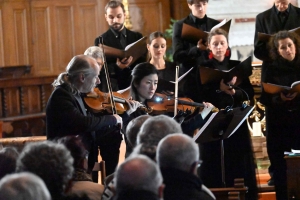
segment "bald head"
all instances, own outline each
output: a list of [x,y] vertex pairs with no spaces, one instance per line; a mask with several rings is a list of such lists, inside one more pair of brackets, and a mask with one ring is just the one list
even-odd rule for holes
[[162,184],[163,181],[162,176],[158,167],[154,162],[145,156],[141,155],[136,155],[138,156],[128,158],[117,168],[115,178],[116,182],[115,183],[116,191],[118,192],[126,190],[141,190],[150,191],[158,195],[159,188]]
[[168,135],[159,142],[157,149],[156,158],[158,164],[160,168],[173,168],[185,171],[191,171],[191,168],[194,163],[199,160],[199,152],[197,144],[193,141],[191,137],[188,136],[181,133],[176,134]]

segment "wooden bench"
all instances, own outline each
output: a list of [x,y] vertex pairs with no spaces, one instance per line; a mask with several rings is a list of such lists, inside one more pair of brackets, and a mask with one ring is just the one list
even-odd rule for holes
[[215,196],[217,200],[245,200],[245,195],[248,190],[248,189],[244,184],[244,179],[235,179],[234,182],[234,187],[215,188],[209,188]]
[[5,138],[0,138],[0,145],[4,146],[2,147],[12,146],[17,148],[20,153],[24,147],[27,143],[37,142],[44,141],[46,140],[46,136],[32,136],[30,137],[23,137]]
[[2,122],[2,131],[0,131],[0,137],[15,137],[28,136],[45,135],[45,110],[46,104],[51,93],[53,88],[51,84],[53,83],[57,76],[45,76],[41,77],[33,76],[27,76],[16,78],[4,78],[0,79],[0,122]]

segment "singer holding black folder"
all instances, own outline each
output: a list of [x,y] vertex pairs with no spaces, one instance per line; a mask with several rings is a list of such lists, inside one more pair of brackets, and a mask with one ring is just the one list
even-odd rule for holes
[[[208,50],[202,50],[198,56],[198,66],[199,66],[197,74],[198,97],[197,102],[208,101],[220,109],[230,106],[234,108],[242,106],[242,102],[253,98],[254,92],[248,77],[244,78],[238,87],[234,86],[238,77],[234,76],[227,80],[222,79],[220,81],[202,84],[199,75],[200,66],[221,70],[228,70],[232,68],[230,60],[230,49],[228,45],[228,33],[221,29],[217,29],[209,33],[208,40]],[[254,159],[250,136],[246,121],[236,130],[236,132],[231,136],[224,140],[225,170],[225,182],[227,187],[234,186],[234,178],[244,178],[245,184],[248,188],[248,192],[246,195],[246,199],[253,200],[258,198],[257,193]],[[204,184],[210,187],[221,187],[225,184],[222,182],[221,155],[220,151],[221,147],[220,141],[213,141],[215,142],[201,143],[200,145],[203,163],[199,171]]]
[[[267,128],[268,133],[267,142],[267,148],[270,161],[273,168],[273,176],[276,194],[277,199],[288,199],[287,192],[286,162],[284,158],[284,152],[286,151],[290,152],[293,149],[300,149],[300,127],[299,123],[300,113],[300,97],[298,92],[289,92],[288,90],[277,94],[269,94],[263,89],[261,97],[261,102],[265,105],[268,110],[266,114]],[[270,55],[272,61],[265,70],[265,83],[271,83],[283,86],[289,86],[294,82],[300,80],[300,39],[298,35],[292,32],[284,31],[280,31],[272,37],[269,43],[270,49]]]
[[[142,34],[138,32],[131,31],[124,26],[124,23],[126,15],[125,11],[124,6],[120,1],[113,0],[109,1],[105,7],[105,17],[109,27],[107,31],[95,39],[94,45],[98,47],[101,41],[100,37],[102,37],[104,45],[124,50],[126,46],[137,41],[142,38]],[[146,55],[140,58],[133,63],[132,64],[133,57],[123,58],[111,58],[107,57],[107,64],[112,86],[112,90],[115,91],[127,88],[130,84],[131,78],[131,71],[136,64],[146,61]],[[102,83],[98,88],[103,92],[107,92],[107,87],[104,70],[100,75],[100,80]]]
[[187,75],[187,80],[184,84],[184,91],[186,96],[195,100],[197,95],[194,91],[194,86],[196,85],[195,78],[197,62],[196,61],[198,51],[201,51],[199,44],[205,43],[205,41],[198,41],[198,43],[192,43],[182,37],[182,30],[183,24],[187,24],[203,31],[209,31],[216,25],[220,23],[217,20],[207,17],[206,12],[208,5],[209,0],[187,0],[188,7],[192,11],[187,17],[180,20],[174,23],[173,30],[172,42],[173,52],[173,56],[174,62],[181,64],[183,68],[184,72],[188,70],[192,67],[194,67],[192,71]]

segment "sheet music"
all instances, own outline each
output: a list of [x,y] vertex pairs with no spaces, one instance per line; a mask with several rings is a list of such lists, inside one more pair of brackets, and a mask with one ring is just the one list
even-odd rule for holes
[[142,37],[141,39],[137,40],[137,41],[130,44],[126,46],[124,50],[126,51],[127,50],[132,46],[141,41],[141,40],[145,40],[143,39],[147,37]]
[[201,128],[197,133],[198,134],[194,135],[193,140],[196,141],[196,140],[202,133],[207,127],[218,113],[219,112],[214,112],[214,114],[213,112],[207,121]]
[[[240,111],[239,113],[242,114],[238,116],[242,116],[243,116],[243,117],[237,125],[233,123],[232,125],[235,127],[232,132],[231,132],[227,138],[229,138],[232,134],[236,133],[235,132],[241,125],[243,123],[253,110],[255,108],[252,106],[247,106],[249,107],[245,108],[246,109],[242,111],[243,110],[240,110],[242,108],[236,108],[234,109],[239,109]],[[235,111],[234,116],[234,120],[238,115],[236,113]],[[231,127],[231,122],[228,127],[228,130],[231,130],[230,125]],[[247,114],[245,114],[242,112],[247,112]],[[225,134],[226,136],[226,133]]]
[[[178,82],[182,80],[193,68],[192,66],[192,68],[188,70],[188,71],[178,78]],[[175,84],[175,82],[173,81],[168,81],[170,82]]]
[[121,94],[129,90],[130,90],[131,86],[128,87],[122,90],[118,90],[117,93]]
[[210,32],[211,32],[216,29],[219,28],[224,25],[227,21],[227,19],[225,19],[218,24],[213,27],[212,27]]

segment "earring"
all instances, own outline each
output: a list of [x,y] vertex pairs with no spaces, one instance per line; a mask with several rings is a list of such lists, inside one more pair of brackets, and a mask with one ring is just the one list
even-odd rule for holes
[[227,49],[225,55],[227,57],[231,56],[230,55],[230,51],[231,50]]
[[211,59],[213,59],[213,54],[210,50],[208,58]]

